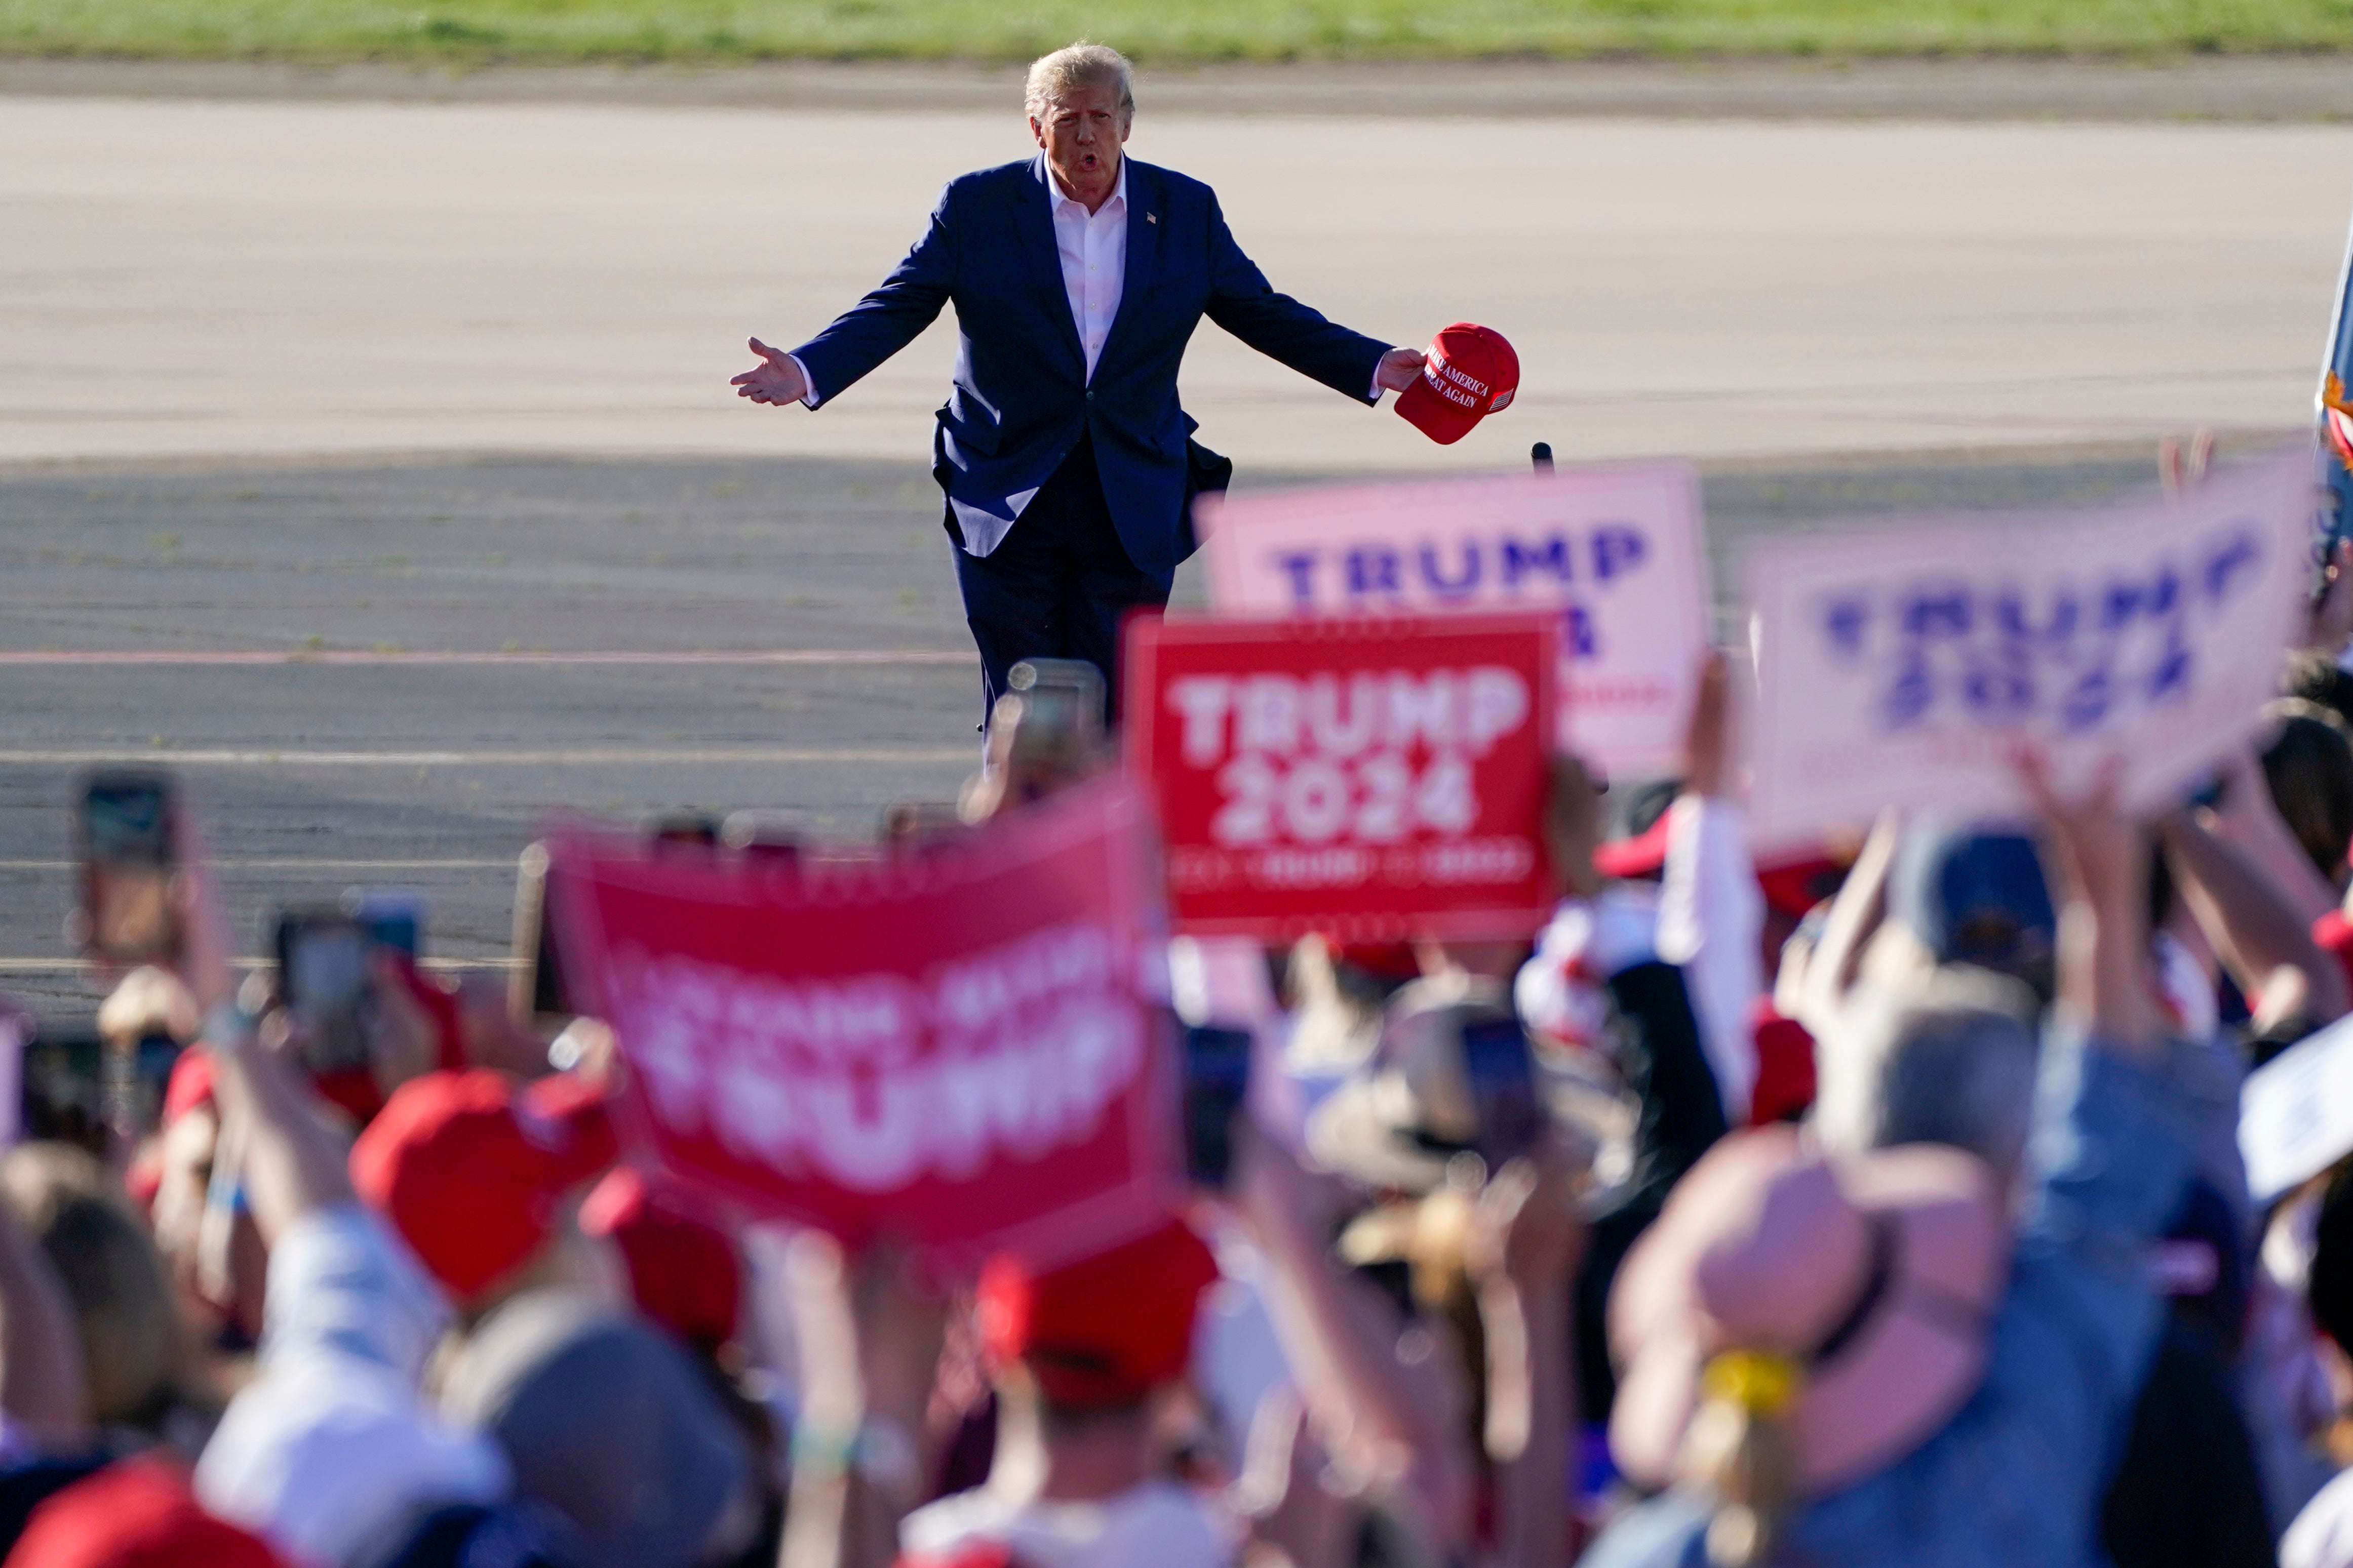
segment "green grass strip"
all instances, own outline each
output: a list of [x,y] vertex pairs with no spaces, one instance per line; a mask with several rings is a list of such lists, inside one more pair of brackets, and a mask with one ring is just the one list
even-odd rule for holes
[[2353,0],[1101,0],[1020,5],[1003,0],[0,0],[0,52],[16,55],[448,61],[738,61],[784,58],[1022,59],[1082,35],[1113,42],[1146,62],[1252,59],[1735,55],[1929,56],[1948,53],[2143,55],[2353,49]]

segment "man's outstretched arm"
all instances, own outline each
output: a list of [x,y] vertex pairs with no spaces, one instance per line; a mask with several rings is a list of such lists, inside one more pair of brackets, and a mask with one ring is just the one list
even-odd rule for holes
[[1206,313],[1214,322],[1254,349],[1339,392],[1369,404],[1377,401],[1382,390],[1403,391],[1420,373],[1424,356],[1417,350],[1392,347],[1341,326],[1293,298],[1277,292],[1235,242],[1220,211],[1212,204],[1211,218],[1210,293]]
[[911,342],[934,321],[951,295],[955,275],[955,242],[949,217],[949,196],[944,194],[923,237],[881,284],[810,341],[791,353],[778,352],[754,337],[748,345],[763,363],[731,380],[740,395],[755,403],[783,405],[804,401],[813,408],[839,395]]

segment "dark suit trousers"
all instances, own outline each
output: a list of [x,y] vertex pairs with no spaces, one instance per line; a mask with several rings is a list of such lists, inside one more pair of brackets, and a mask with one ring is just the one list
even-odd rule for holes
[[[1084,435],[1028,505],[994,552],[978,558],[957,546],[955,558],[967,619],[984,666],[984,721],[1005,686],[1009,666],[1030,658],[1082,658],[1104,672],[1111,722],[1119,711],[1118,657],[1120,626],[1130,614],[1165,608],[1174,578],[1150,575],[1134,566],[1120,540],[1103,498],[1091,438]],[[952,538],[961,537],[951,510],[946,521]]]

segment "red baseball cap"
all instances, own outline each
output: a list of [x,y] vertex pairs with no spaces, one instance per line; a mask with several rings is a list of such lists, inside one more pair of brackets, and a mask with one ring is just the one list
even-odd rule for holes
[[1422,970],[1414,944],[1405,942],[1344,942],[1327,936],[1335,957],[1384,981],[1407,981],[1420,977]]
[[1845,863],[1822,854],[1810,854],[1795,859],[1758,865],[1757,876],[1768,907],[1793,919],[1801,919],[1817,904],[1834,895],[1847,870]]
[[1487,327],[1460,321],[1442,329],[1430,345],[1421,376],[1397,399],[1396,411],[1440,445],[1461,440],[1482,417],[1508,407],[1515,394],[1520,372],[1515,352],[1501,334]]
[[549,1238],[565,1194],[597,1175],[618,1157],[616,1137],[599,1087],[565,1072],[525,1084],[492,1069],[431,1072],[400,1086],[354,1144],[349,1165],[359,1196],[388,1217],[431,1272],[463,1304],[527,1260]]
[[1595,868],[1602,877],[1613,879],[1630,879],[1655,876],[1663,871],[1671,832],[1670,814],[1662,811],[1654,822],[1641,833],[1629,837],[1607,841],[1596,847],[1593,858]]
[[994,1369],[1026,1363],[1047,1397],[1060,1405],[1084,1407],[1132,1404],[1181,1375],[1189,1363],[1196,1314],[1200,1294],[1219,1277],[1215,1258],[1198,1235],[1179,1219],[1136,1240],[1051,1272],[1039,1273],[1013,1255],[997,1255],[984,1267],[977,1288],[976,1310],[984,1352]]
[[259,1537],[204,1512],[185,1476],[174,1465],[141,1457],[114,1463],[55,1493],[35,1509],[6,1563],[46,1568],[282,1568],[280,1560]]
[[733,1339],[738,1328],[743,1289],[743,1268],[733,1238],[725,1232],[692,1213],[681,1195],[623,1166],[610,1171],[583,1202],[579,1217],[584,1233],[611,1241],[623,1258],[638,1310],[691,1343],[713,1347]]
[[1817,1090],[1815,1043],[1810,1032],[1798,1021],[1783,1016],[1772,1005],[1770,996],[1758,996],[1752,1008],[1750,1021],[1757,1061],[1757,1076],[1752,1088],[1749,1122],[1754,1125],[1795,1119],[1814,1103]]
[[161,1123],[167,1126],[195,1110],[214,1105],[214,1064],[210,1050],[199,1046],[190,1046],[174,1059],[167,1082],[161,1112]]

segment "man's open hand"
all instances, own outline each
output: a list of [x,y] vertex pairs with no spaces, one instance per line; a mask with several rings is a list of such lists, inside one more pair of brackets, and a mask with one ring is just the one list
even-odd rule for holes
[[1721,798],[1732,794],[1733,756],[1731,752],[1729,663],[1722,650],[1711,650],[1704,658],[1685,734],[1683,794]]
[[762,358],[763,363],[731,379],[739,395],[758,404],[788,405],[802,401],[808,390],[807,381],[796,362],[786,353],[770,348],[755,337],[749,340],[748,348]]
[[2044,861],[2058,919],[2055,1006],[2075,1027],[2086,1029],[2111,1047],[2131,1051],[2153,1050],[2165,1027],[2149,982],[2148,837],[2121,804],[2122,761],[2111,754],[2080,792],[2063,795],[2054,784],[2047,759],[2030,747],[2015,757],[2016,771],[2042,821]]
[[1399,347],[1389,350],[1380,358],[1376,375],[1377,384],[1388,391],[1402,392],[1410,387],[1422,373],[1426,355],[1420,351]]

